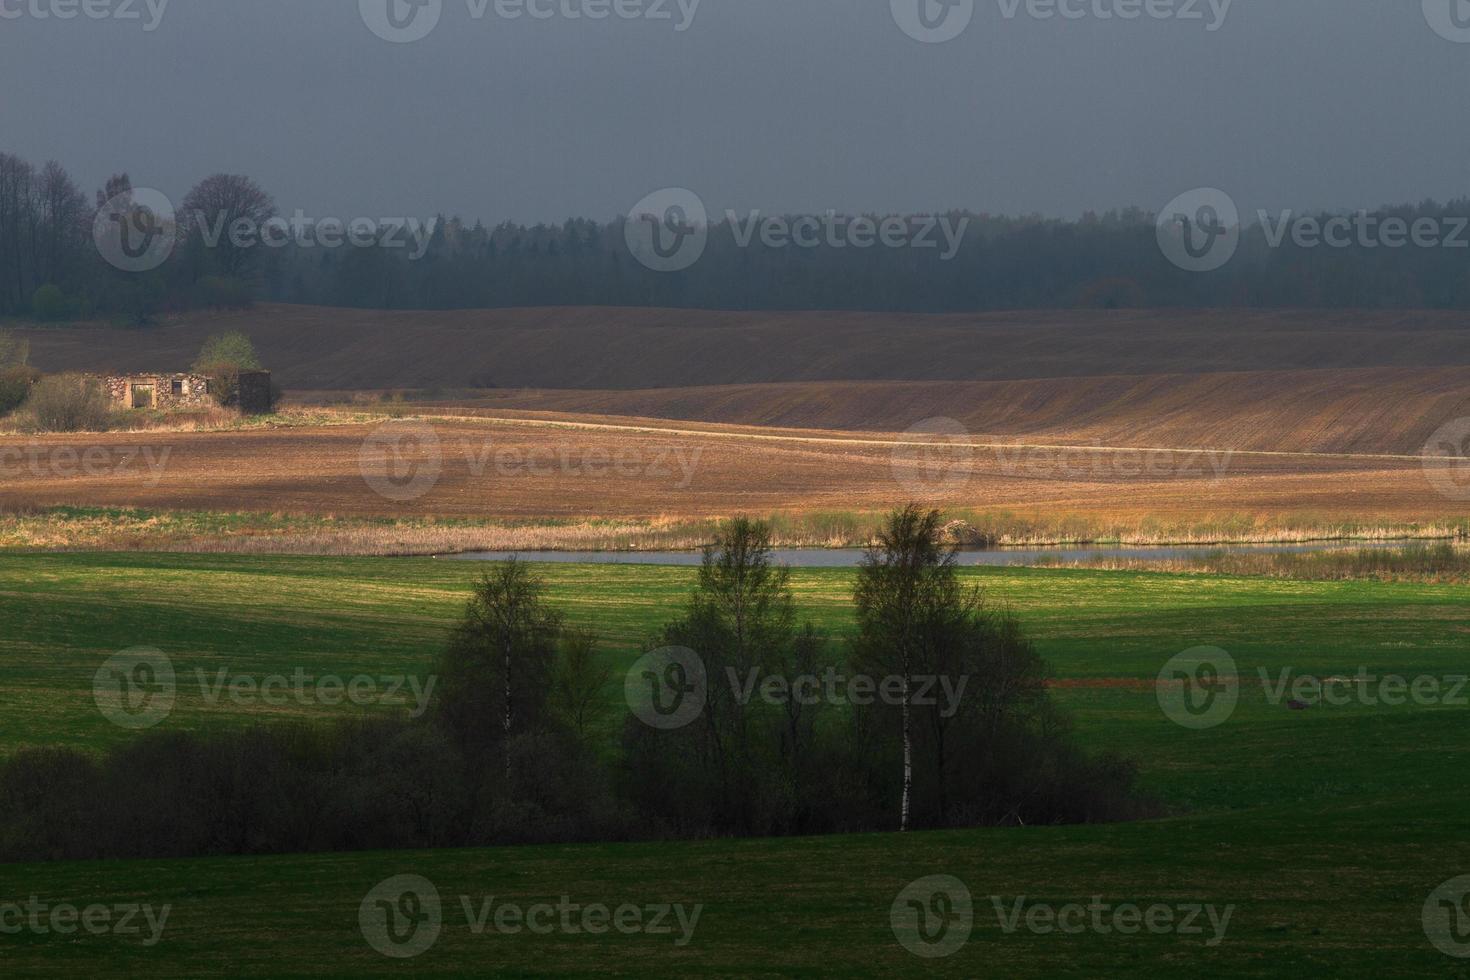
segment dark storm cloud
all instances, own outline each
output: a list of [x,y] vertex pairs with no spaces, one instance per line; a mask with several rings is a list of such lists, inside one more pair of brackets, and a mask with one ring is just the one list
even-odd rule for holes
[[1462,123],[1470,86],[1470,5],[1450,0],[1163,0],[929,0],[922,18],[916,0],[431,0],[394,0],[397,17],[388,20],[385,0],[0,0],[0,147],[37,161],[56,157],[90,188],[117,169],[175,196],[212,171],[248,172],[271,190],[282,210],[341,216],[451,212],[488,221],[610,217],[661,186],[692,187],[716,210],[910,210],[946,207],[1073,216],[1087,209],[1135,204],[1153,209],[1193,186],[1224,187],[1244,209],[1362,206],[1465,194],[1470,133]]

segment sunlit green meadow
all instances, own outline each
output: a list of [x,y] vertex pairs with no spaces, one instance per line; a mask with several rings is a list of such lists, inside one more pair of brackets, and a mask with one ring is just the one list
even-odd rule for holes
[[[1282,676],[1377,674],[1440,678],[1444,695],[1470,670],[1470,590],[1460,586],[1370,582],[1317,582],[1082,570],[974,569],[963,572],[991,602],[1013,607],[1054,668],[1057,700],[1068,708],[1086,745],[1128,753],[1171,815],[1136,825],[1003,829],[792,840],[721,841],[0,868],[0,903],[39,894],[54,902],[171,902],[165,939],[152,948],[125,937],[0,936],[0,970],[8,976],[54,971],[171,976],[278,974],[283,951],[304,973],[775,975],[872,972],[966,976],[1255,975],[1460,976],[1466,966],[1432,947],[1420,921],[1424,898],[1445,879],[1470,872],[1470,711],[1462,704],[1321,705],[1296,712],[1267,695]],[[409,708],[405,700],[364,708],[207,698],[195,678],[291,676],[427,676],[479,568],[473,563],[435,560],[109,554],[0,556],[0,751],[50,743],[99,748],[136,736],[104,720],[93,699],[93,674],[112,653],[139,646],[163,650],[178,671],[177,704],[159,728],[190,728]],[[625,666],[690,590],[693,569],[632,565],[541,565],[553,599],[572,622],[598,631],[610,666]],[[475,935],[465,924],[460,894],[522,901],[687,902],[706,906],[689,945],[651,935]],[[1003,932],[992,904],[1025,895],[1030,902],[1212,903],[1236,906],[1225,939],[1211,946],[1205,936]],[[384,959],[364,942],[356,915],[364,894],[382,878],[407,871],[431,878],[445,898],[445,929],[431,950],[405,963]],[[957,875],[976,897],[975,935],[947,959],[919,960],[896,942],[888,908],[907,883],[930,874]],[[1222,648],[1238,663],[1240,704],[1219,726],[1190,731],[1164,717],[1153,682],[1170,657],[1201,644]],[[830,636],[832,663],[844,661],[851,570],[795,570],[797,604]],[[618,707],[621,677],[607,696]]]

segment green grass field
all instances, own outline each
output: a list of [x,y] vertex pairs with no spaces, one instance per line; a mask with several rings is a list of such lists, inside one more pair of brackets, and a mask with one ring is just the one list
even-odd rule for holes
[[[1081,570],[967,569],[991,600],[1014,607],[1061,679],[1054,696],[1073,714],[1081,741],[1129,753],[1173,816],[1140,824],[844,837],[11,867],[0,869],[0,907],[8,901],[172,903],[163,940],[0,933],[0,974],[15,976],[50,971],[167,976],[395,972],[495,975],[633,974],[774,975],[869,972],[966,976],[1229,975],[1470,976],[1470,962],[1439,953],[1425,936],[1420,909],[1436,885],[1470,871],[1470,711],[1462,705],[1321,705],[1299,712],[1268,700],[1256,674],[1388,674],[1445,678],[1470,673],[1470,592],[1463,587],[1379,582],[1313,582]],[[81,554],[0,557],[0,752],[39,743],[98,747],[134,736],[103,719],[92,698],[92,676],[109,655],[137,646],[166,652],[178,672],[178,702],[160,728],[240,724],[265,717],[314,717],[358,709],[208,700],[195,675],[427,675],[478,567],[434,560]],[[691,587],[692,569],[554,565],[541,569],[571,621],[597,629],[612,665],[624,665]],[[520,902],[704,903],[693,941],[678,947],[670,935],[476,935],[466,926],[459,895]],[[1210,903],[1235,906],[1224,941],[1210,946],[1205,935],[1003,932],[990,896],[1012,902]],[[365,943],[357,908],[372,885],[400,872],[428,876],[445,898],[444,930],[431,950],[406,963],[383,958]],[[932,961],[911,956],[894,938],[888,910],[905,884],[935,873],[960,877],[975,897],[975,934],[956,955]],[[1229,651],[1243,676],[1239,708],[1217,728],[1186,730],[1163,716],[1152,683],[1172,655],[1205,644]],[[850,570],[799,570],[792,575],[799,606],[834,637],[830,656],[842,660]]]

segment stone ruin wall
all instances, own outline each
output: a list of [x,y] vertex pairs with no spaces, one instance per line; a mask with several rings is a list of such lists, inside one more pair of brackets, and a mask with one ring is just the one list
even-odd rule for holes
[[[214,407],[218,404],[212,391],[212,379],[204,375],[188,373],[184,374],[109,376],[101,379],[112,401],[122,408],[132,408],[134,387],[142,385],[153,387],[152,407],[161,410],[196,409]],[[244,414],[267,414],[271,408],[271,374],[264,371],[241,372],[238,376],[238,394],[232,407]],[[175,382],[180,390],[175,393]]]
[[[209,391],[209,381],[205,376],[189,374],[170,374],[166,375],[136,375],[121,377],[109,377],[103,381],[113,401],[125,408],[133,407],[132,393],[135,385],[152,385],[154,394],[153,407],[161,410],[208,407],[214,403]],[[174,384],[180,382],[180,393],[174,393]]]

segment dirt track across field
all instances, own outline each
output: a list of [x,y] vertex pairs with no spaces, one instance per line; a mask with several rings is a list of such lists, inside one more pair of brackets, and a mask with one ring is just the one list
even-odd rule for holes
[[706,517],[738,513],[880,510],[911,499],[938,505],[1019,512],[1203,521],[1238,514],[1394,521],[1458,520],[1470,507],[1444,478],[1436,488],[1418,457],[1406,454],[1314,454],[1042,444],[988,444],[946,435],[900,437],[815,430],[784,430],[703,424],[640,423],[619,418],[439,418],[363,424],[218,432],[0,437],[0,506],[72,505],[356,515],[545,519],[604,517]]
[[900,432],[927,421],[950,418],[978,440],[1129,447],[1206,446],[1258,451],[1418,455],[1436,431],[1448,422],[1470,416],[1470,367],[1280,371],[984,381],[807,382],[620,391],[523,390],[487,392],[434,409],[450,414],[555,416],[608,415],[675,421],[838,430]]

